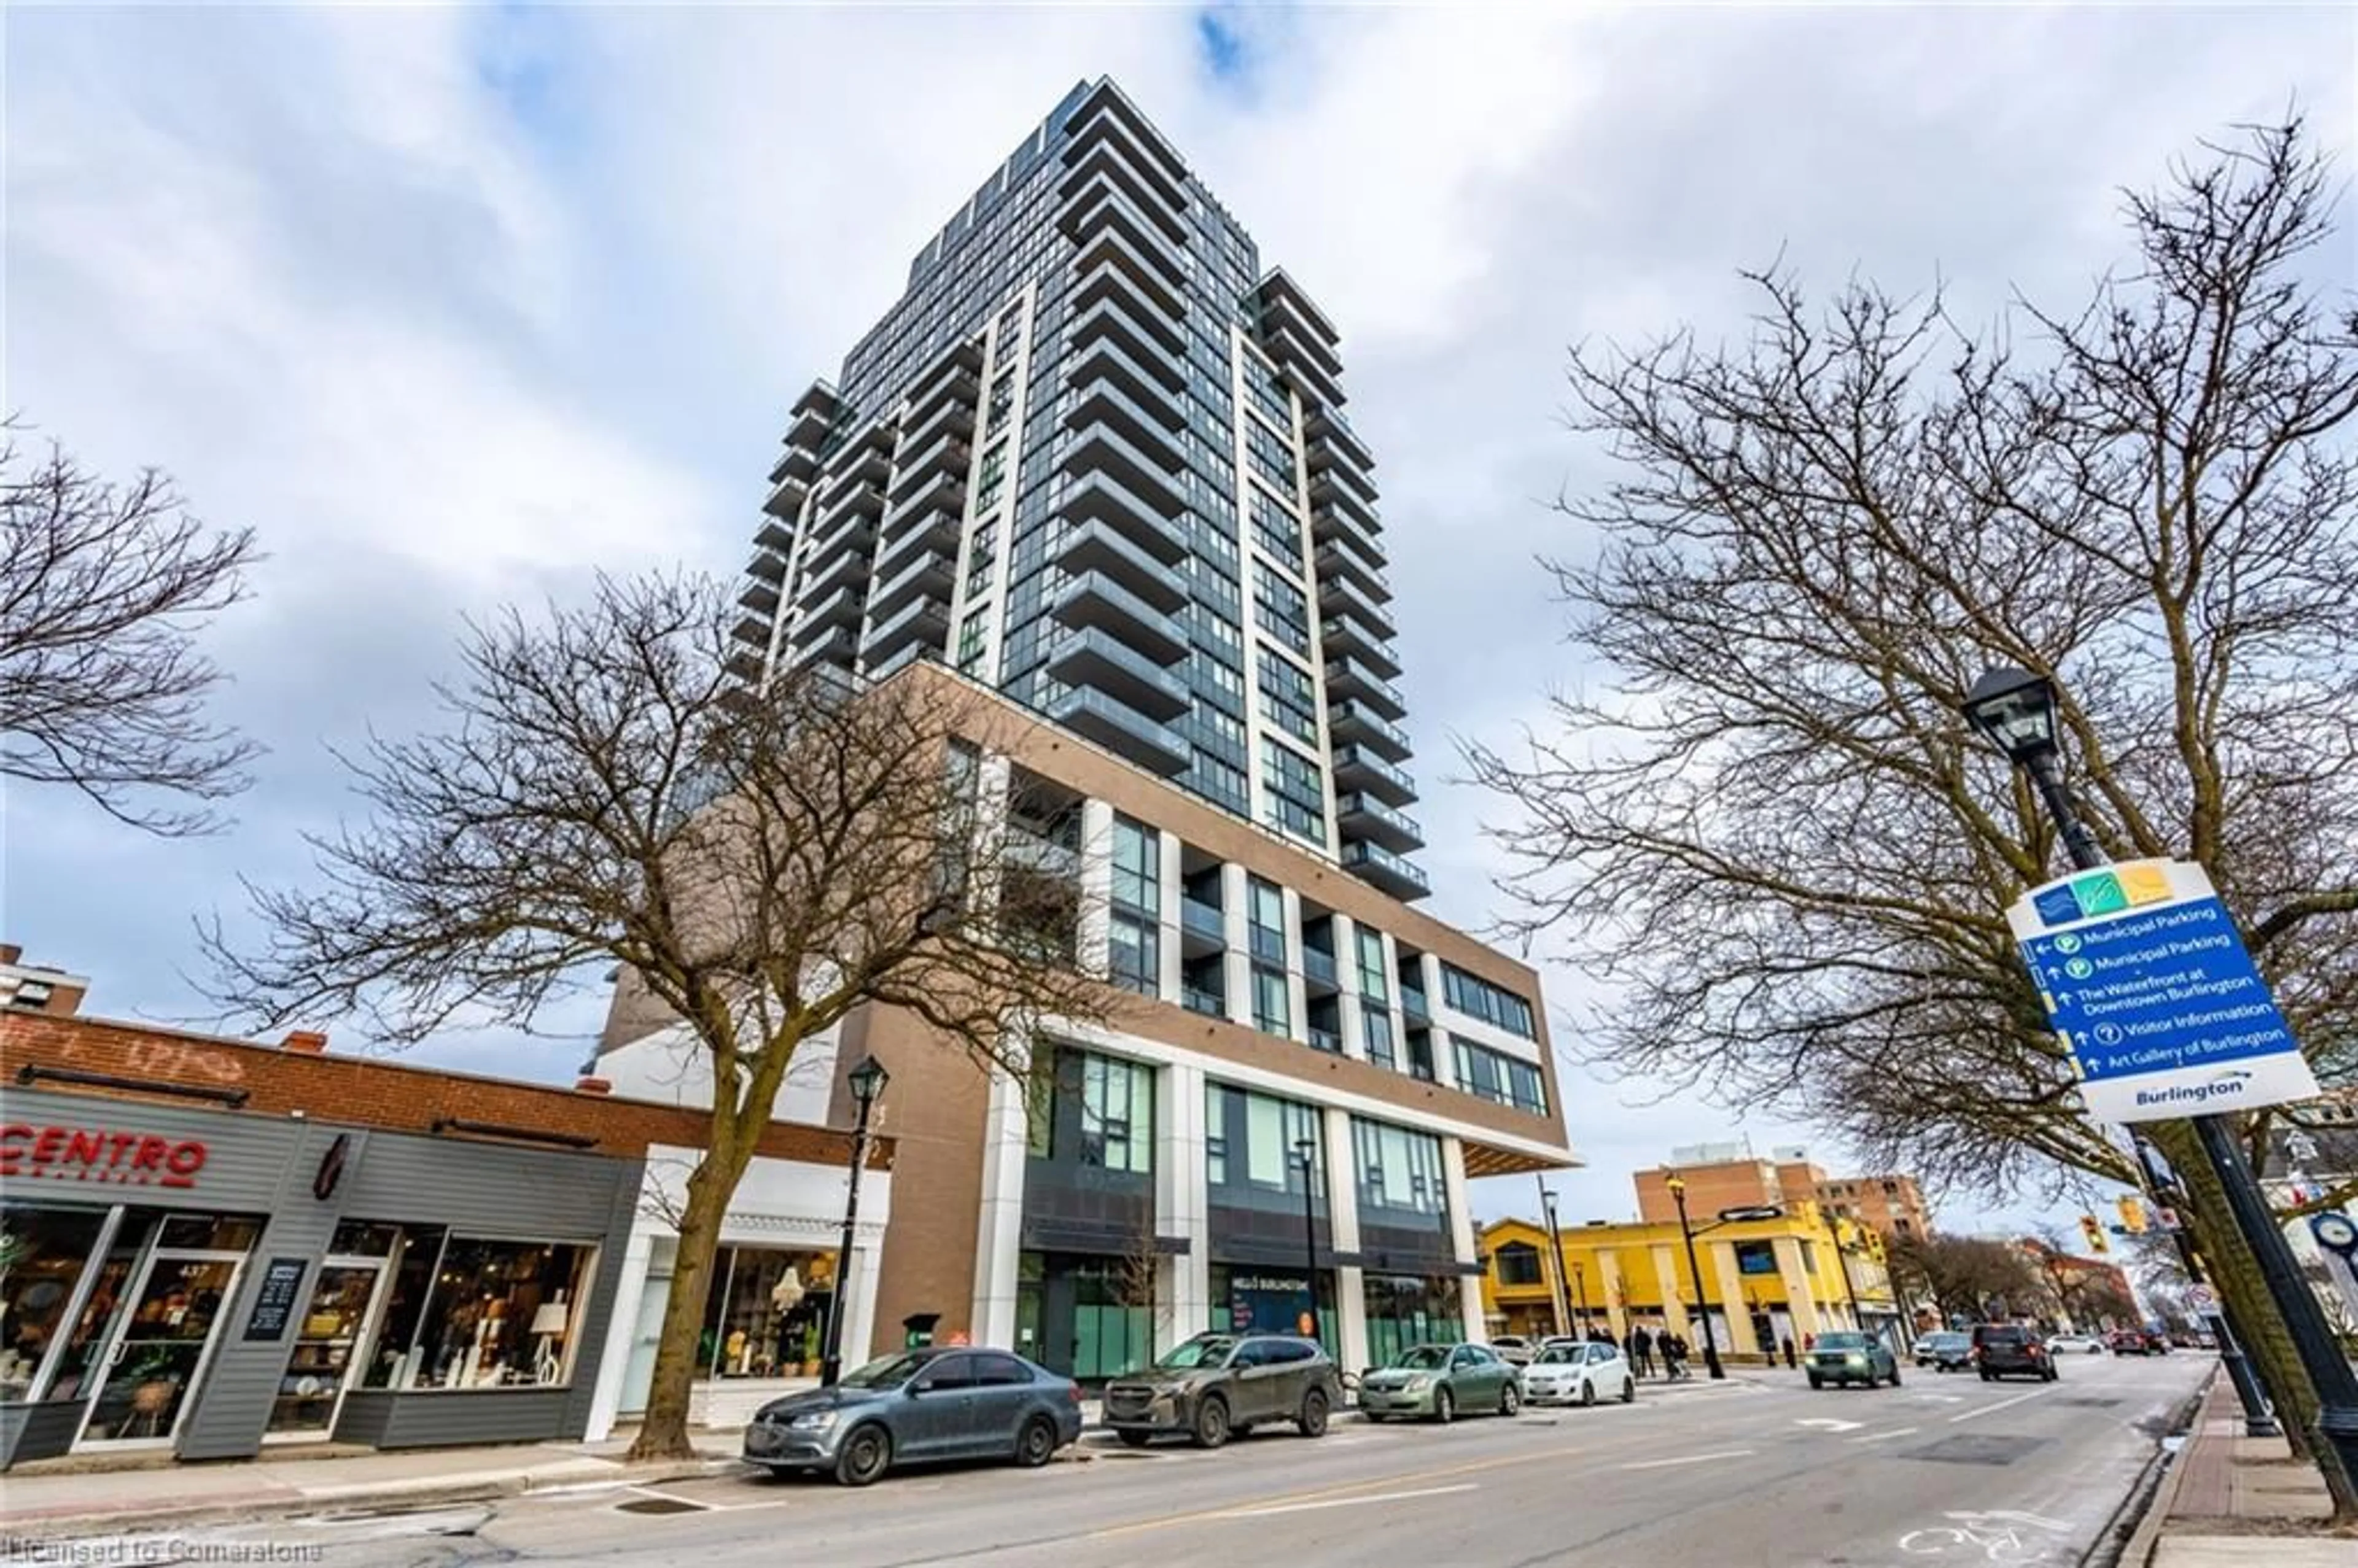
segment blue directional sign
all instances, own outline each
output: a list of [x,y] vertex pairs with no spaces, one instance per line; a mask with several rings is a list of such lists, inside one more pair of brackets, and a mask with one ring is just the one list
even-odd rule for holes
[[2082,1078],[2082,1096],[2092,1114],[2125,1122],[2255,1107],[2316,1096],[2316,1082],[2227,912],[2199,866],[2157,859],[2087,872],[2035,889],[2009,911],[2009,920],[2053,1025],[2071,1049]]

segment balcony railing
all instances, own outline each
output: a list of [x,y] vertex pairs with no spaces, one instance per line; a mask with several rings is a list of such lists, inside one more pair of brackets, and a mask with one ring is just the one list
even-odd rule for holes
[[1341,859],[1344,867],[1365,881],[1403,899],[1422,898],[1430,892],[1430,884],[1425,873],[1401,857],[1370,841],[1360,841],[1346,845]]

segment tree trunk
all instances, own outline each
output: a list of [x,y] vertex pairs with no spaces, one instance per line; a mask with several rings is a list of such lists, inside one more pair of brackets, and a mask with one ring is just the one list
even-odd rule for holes
[[744,1163],[724,1147],[708,1152],[686,1183],[686,1206],[679,1218],[676,1257],[665,1309],[646,1408],[627,1457],[632,1462],[695,1458],[688,1425],[698,1346],[722,1220]]
[[2212,1277],[2211,1281],[2244,1329],[2243,1350],[2258,1367],[2263,1383],[2270,1390],[2293,1456],[2316,1464],[2332,1496],[2337,1521],[2358,1518],[2358,1495],[2318,1429],[2320,1399],[2263,1279],[2256,1260],[2227,1208],[2223,1186],[2205,1158],[2190,1123],[2153,1123],[2147,1132],[2180,1175],[2193,1204],[2197,1237]]

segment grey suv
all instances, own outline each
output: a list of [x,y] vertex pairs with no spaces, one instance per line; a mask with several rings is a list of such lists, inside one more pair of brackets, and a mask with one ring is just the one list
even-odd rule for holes
[[1143,1446],[1160,1435],[1186,1435],[1201,1447],[1212,1448],[1257,1425],[1289,1422],[1307,1437],[1324,1435],[1331,1411],[1341,1402],[1342,1390],[1336,1368],[1317,1344],[1290,1336],[1207,1334],[1183,1342],[1143,1372],[1107,1383],[1103,1396],[1104,1422],[1126,1445]]

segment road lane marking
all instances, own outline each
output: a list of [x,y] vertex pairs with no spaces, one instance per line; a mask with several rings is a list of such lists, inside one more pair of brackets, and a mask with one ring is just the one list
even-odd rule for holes
[[1920,1429],[1914,1427],[1908,1427],[1872,1433],[1848,1440],[1854,1444],[1873,1444],[1917,1433]]
[[1971,1410],[1948,1418],[1952,1423],[1961,1422],[2017,1405],[2052,1391],[2051,1386],[2039,1388],[2006,1400]]
[[[1435,1480],[1541,1462],[1555,1461],[1595,1451],[1592,1445],[1573,1444],[1494,1456],[1436,1468],[1428,1466],[1390,1476],[1374,1476],[1275,1497],[1247,1506],[1268,1507],[1361,1494],[1404,1480]],[[1206,1516],[1199,1509],[1144,1519],[1088,1531],[1077,1539],[1093,1540],[1114,1538],[1200,1522]]]
[[1683,1465],[1753,1455],[1757,1451],[1752,1450],[1725,1451],[1650,1461],[1628,1463],[1617,1467],[1623,1470],[1640,1470]]
[[1833,1433],[1838,1433],[1860,1430],[1866,1423],[1830,1418],[1796,1419],[1794,1424],[1809,1428],[1820,1429]]
[[1466,1482],[1459,1484],[1377,1494],[1370,1497],[1350,1497],[1247,1508],[1209,1513],[1200,1517],[1217,1519],[1239,1519],[1339,1508],[1381,1504],[1479,1490],[1479,1483]]

